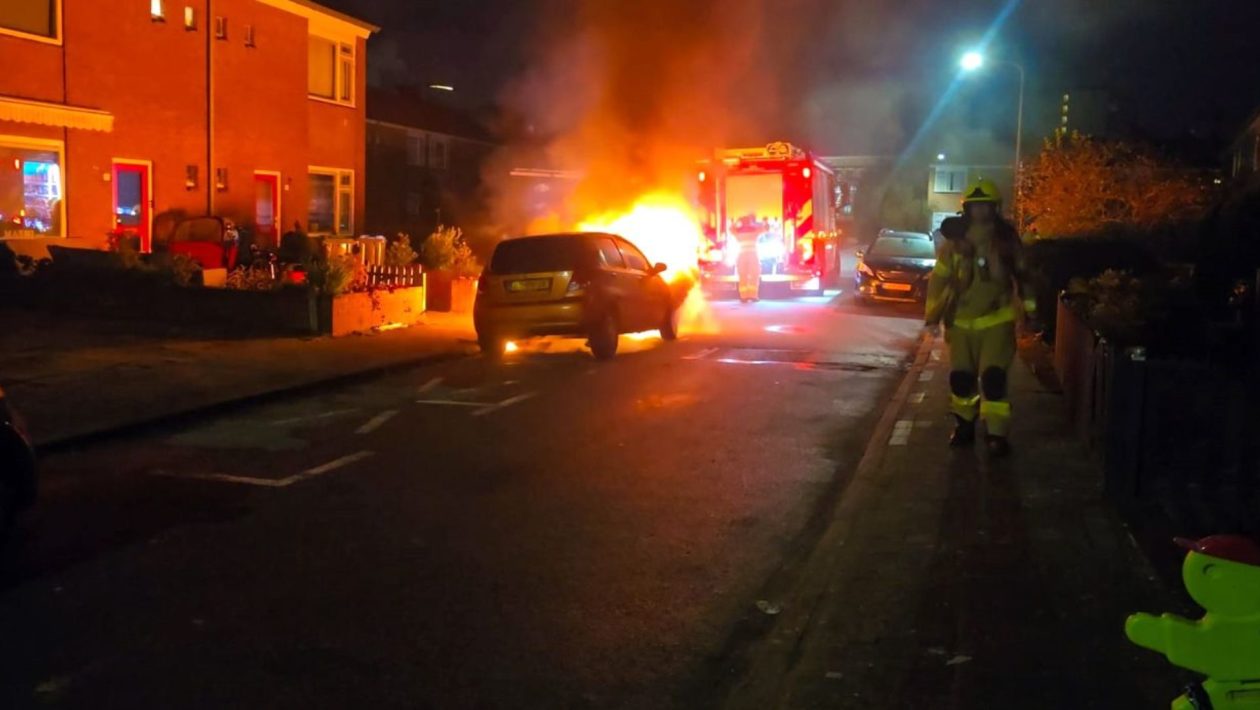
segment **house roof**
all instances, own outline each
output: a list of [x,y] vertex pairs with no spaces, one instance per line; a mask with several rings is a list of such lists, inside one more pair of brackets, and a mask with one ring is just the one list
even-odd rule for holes
[[417,89],[368,89],[367,120],[385,123],[487,143],[497,142],[486,128],[466,113],[421,97]]
[[346,32],[365,39],[371,34],[379,31],[380,27],[311,0],[260,0],[260,2],[289,12],[307,18],[313,31]]

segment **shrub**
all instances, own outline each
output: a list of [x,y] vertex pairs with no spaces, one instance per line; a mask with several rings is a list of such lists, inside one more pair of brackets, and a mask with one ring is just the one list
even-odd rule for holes
[[239,266],[228,274],[226,284],[228,288],[239,290],[264,291],[277,290],[281,285],[280,281],[272,277],[269,270],[243,266]]
[[1202,330],[1203,320],[1197,312],[1198,308],[1190,279],[1185,274],[1174,271],[1153,271],[1139,276],[1124,270],[1109,269],[1094,277],[1073,279],[1067,290],[1068,305],[1093,329],[1110,341],[1122,347],[1144,346],[1157,354],[1203,355],[1203,338],[1194,334]]
[[366,270],[362,263],[353,255],[337,255],[315,262],[307,268],[307,283],[320,294],[333,296],[367,288]]
[[1055,331],[1058,295],[1075,279],[1088,280],[1108,270],[1125,271],[1139,276],[1157,270],[1160,262],[1145,244],[1138,240],[1115,236],[1096,236],[1057,240],[1039,240],[1026,247],[1025,258],[1036,300],[1039,320],[1046,326],[1046,336],[1052,339]]
[[384,256],[384,263],[388,266],[409,266],[418,260],[419,254],[413,249],[408,235],[400,233],[389,243]]
[[474,277],[480,274],[481,266],[460,229],[455,227],[439,226],[423,243],[421,251],[422,262],[426,268],[433,270],[449,271],[458,277]]

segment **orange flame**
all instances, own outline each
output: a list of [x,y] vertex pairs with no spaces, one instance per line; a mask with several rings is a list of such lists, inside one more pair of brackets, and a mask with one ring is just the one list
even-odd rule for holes
[[667,267],[662,277],[681,288],[687,288],[686,296],[680,307],[680,330],[689,334],[717,332],[716,320],[700,289],[694,286],[699,280],[698,258],[707,244],[697,216],[691,205],[682,197],[668,192],[653,192],[642,197],[625,211],[604,213],[581,221],[576,228],[581,231],[598,231],[618,234],[638,246],[653,263],[664,263]]

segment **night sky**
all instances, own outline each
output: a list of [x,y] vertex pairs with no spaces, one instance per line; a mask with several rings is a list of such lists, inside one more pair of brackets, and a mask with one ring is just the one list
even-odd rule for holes
[[[1024,0],[994,34],[988,52],[1017,60],[1028,68],[1027,137],[1046,136],[1055,118],[1055,98],[1070,88],[1107,90],[1119,108],[1119,120],[1130,131],[1158,140],[1193,132],[1228,137],[1260,103],[1260,2],[1253,0]],[[877,4],[868,0],[735,0],[734,4],[764,3],[784,29],[762,33],[775,46],[760,48],[777,85],[774,111],[759,113],[762,132],[795,137],[824,153],[889,154],[902,149],[956,76],[957,56],[983,36],[1008,3],[989,0],[902,0]],[[370,66],[376,83],[450,83],[458,88],[457,95],[443,98],[470,107],[512,104],[513,85],[539,65],[552,46],[582,31],[577,0],[324,0],[327,4],[386,28],[371,40]],[[995,144],[1004,142],[1014,121],[1014,74],[997,69],[961,83],[944,110],[953,123],[990,131]],[[706,27],[696,25],[680,36],[702,38]],[[750,101],[758,88],[747,87]]]

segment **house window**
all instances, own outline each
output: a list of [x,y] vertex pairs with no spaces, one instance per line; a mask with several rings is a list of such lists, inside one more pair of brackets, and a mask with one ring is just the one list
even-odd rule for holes
[[934,187],[933,190],[937,193],[961,193],[964,188],[966,180],[966,169],[959,169],[938,167],[935,171]]
[[165,15],[164,0],[150,0],[150,13],[152,21],[164,21]]
[[246,25],[244,28],[244,45],[251,48],[256,47],[254,31],[253,25]]
[[350,236],[353,232],[353,185],[354,171],[322,168],[311,168],[309,172],[310,198],[308,213],[308,231],[312,234],[334,234],[342,236]]
[[38,141],[0,136],[0,238],[48,236],[62,236],[64,211],[63,145],[56,141]]
[[184,11],[184,25],[186,30],[196,30],[196,16],[195,9],[190,6],[185,6]]
[[432,138],[429,145],[429,168],[437,170],[446,170],[448,166],[448,161],[449,147],[446,139]]
[[60,18],[61,0],[4,0],[0,5],[0,33],[17,35],[32,38],[60,41]]
[[410,166],[425,166],[425,160],[426,147],[423,135],[407,135],[407,161]]
[[228,170],[224,167],[219,167],[215,169],[215,186],[217,191],[227,191],[228,187]]
[[308,92],[311,96],[341,103],[354,104],[354,49],[352,45],[341,43],[311,35],[308,39]]
[[225,17],[220,16],[216,16],[214,25],[215,29],[215,37],[220,40],[227,40],[227,21]]

